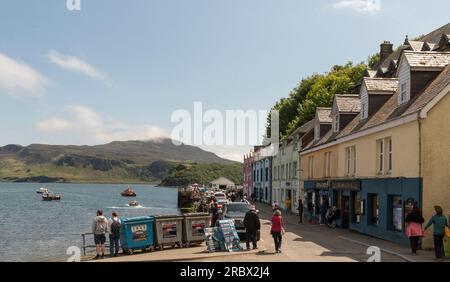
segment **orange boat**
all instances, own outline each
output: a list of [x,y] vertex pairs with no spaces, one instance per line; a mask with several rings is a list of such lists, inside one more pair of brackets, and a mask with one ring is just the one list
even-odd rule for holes
[[129,186],[121,193],[122,196],[127,197],[136,197],[136,194],[134,190]]

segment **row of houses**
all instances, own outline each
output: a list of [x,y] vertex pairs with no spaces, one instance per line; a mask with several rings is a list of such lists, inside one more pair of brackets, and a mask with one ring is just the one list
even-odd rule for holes
[[[405,217],[415,204],[423,210],[425,218],[432,217],[434,204],[442,206],[448,215],[450,211],[450,24],[423,36],[419,41],[410,41],[407,36],[402,46],[395,50],[390,42],[384,41],[380,47],[380,63],[375,71],[366,70],[363,78],[356,88],[354,94],[335,95],[332,108],[317,108],[315,118],[296,130],[291,136],[282,140],[276,155],[260,157],[261,147],[257,147],[244,158],[244,185],[248,194],[255,193],[262,202],[277,201],[282,208],[296,211],[298,198],[315,205],[314,215],[317,216],[319,206],[324,199],[341,210],[340,227],[403,244],[409,243],[405,234]],[[431,235],[424,239],[425,247],[432,247]]]

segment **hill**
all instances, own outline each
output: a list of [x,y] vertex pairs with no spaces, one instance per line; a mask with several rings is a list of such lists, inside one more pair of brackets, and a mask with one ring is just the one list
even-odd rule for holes
[[19,182],[80,182],[111,183],[132,183],[147,182],[158,183],[167,176],[172,168],[182,163],[216,164],[220,166],[226,166],[236,164],[235,162],[221,158],[213,153],[205,151],[197,147],[182,144],[178,147],[169,139],[161,139],[159,140],[113,142],[108,144],[93,146],[72,146],[33,144],[28,146],[8,145],[0,148],[0,180]]

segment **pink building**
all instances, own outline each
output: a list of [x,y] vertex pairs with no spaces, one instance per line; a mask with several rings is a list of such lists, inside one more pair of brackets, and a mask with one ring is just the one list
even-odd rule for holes
[[251,153],[244,155],[243,176],[243,186],[244,194],[247,194],[248,199],[249,198],[253,191],[253,170],[252,166],[254,158],[254,156],[253,152],[249,152]]

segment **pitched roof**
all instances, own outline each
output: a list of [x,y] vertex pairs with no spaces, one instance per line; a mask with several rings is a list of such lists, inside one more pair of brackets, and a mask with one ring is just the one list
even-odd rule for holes
[[421,110],[446,87],[450,84],[450,65],[448,65],[430,85],[426,87],[424,91],[414,99],[410,103],[410,104],[406,110],[403,114],[403,116],[416,112]]
[[332,123],[332,119],[330,116],[331,112],[331,108],[317,107],[316,111],[319,123]]
[[446,87],[450,84],[450,64],[439,74],[437,78],[432,81],[424,90],[407,103],[399,106],[397,100],[398,93],[395,93],[373,116],[366,120],[361,120],[360,115],[359,115],[344,128],[338,138],[370,128],[380,125],[386,122],[410,115],[418,112],[421,110]]
[[359,95],[335,95],[336,103],[339,112],[348,113],[359,113],[361,109],[361,103],[359,97]]
[[450,23],[447,24],[433,31],[421,38],[421,41],[432,43],[437,43],[440,41],[442,34],[450,34]]
[[397,91],[398,85],[398,79],[394,78],[364,78],[364,82],[368,91],[387,92],[393,92]]
[[313,129],[314,127],[314,120],[311,120],[307,122],[298,128],[299,132],[303,132],[305,133]]
[[235,183],[228,179],[224,177],[221,177],[211,182],[211,184],[218,185],[235,185]]
[[408,41],[409,44],[413,52],[414,51],[422,51],[424,46],[425,42],[421,41]]
[[405,51],[404,56],[411,67],[416,68],[443,68],[449,64],[450,60],[450,52],[425,52]]

